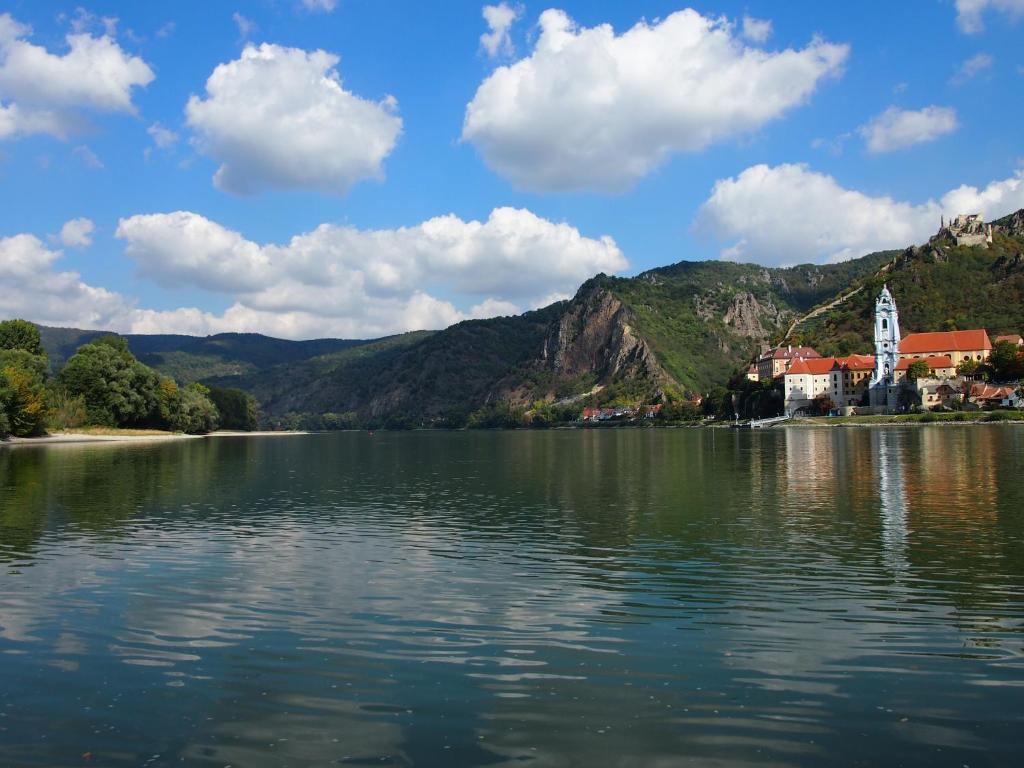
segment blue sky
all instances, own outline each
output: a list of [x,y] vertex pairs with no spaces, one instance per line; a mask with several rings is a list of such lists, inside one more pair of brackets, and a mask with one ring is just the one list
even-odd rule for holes
[[0,315],[137,332],[251,330],[292,337],[369,336],[524,310],[570,293],[597,270],[629,274],[678,261],[725,257],[773,265],[836,260],[926,239],[942,215],[978,209],[990,218],[1024,206],[1023,166],[1024,0],[918,0],[906,3],[721,2],[686,5],[668,2],[507,3],[484,14],[485,3],[339,0],[259,0],[247,3],[15,2],[0,4]]

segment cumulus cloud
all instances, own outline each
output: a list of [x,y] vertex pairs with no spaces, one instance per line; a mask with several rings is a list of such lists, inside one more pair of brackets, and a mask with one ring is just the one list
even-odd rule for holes
[[106,31],[98,37],[80,30],[66,36],[67,52],[56,55],[27,40],[33,31],[6,13],[0,15],[0,139],[43,133],[63,139],[87,126],[86,115],[90,112],[135,113],[132,97],[134,88],[148,85],[155,78],[152,70],[141,58],[127,54],[113,38],[113,21],[107,20]]
[[1003,14],[1014,20],[1020,19],[1024,14],[1024,0],[954,0],[957,12],[957,23],[962,31],[969,34],[981,32],[984,28],[983,16],[989,9]]
[[403,127],[392,96],[377,102],[366,100],[345,89],[336,67],[340,58],[324,51],[307,51],[270,44],[246,46],[239,59],[217,66],[206,82],[206,98],[191,96],[186,107],[186,121],[195,133],[194,143],[197,149],[222,163],[213,179],[218,188],[239,194],[250,194],[269,187],[317,190],[342,194],[361,179],[382,177],[382,163],[392,150]]
[[958,127],[958,120],[955,110],[950,107],[941,107],[932,105],[918,110],[904,110],[897,107],[889,108],[859,129],[866,142],[868,150],[873,153],[884,153],[931,141],[955,131]]
[[50,250],[34,235],[20,234],[10,237],[0,238],[0,284],[4,284],[4,290],[0,292],[0,317],[24,317],[48,325],[94,328],[130,328],[132,305],[119,294],[85,284],[77,273],[56,271],[53,267],[63,254],[59,251]]
[[259,244],[198,214],[184,211],[133,216],[120,221],[116,235],[126,242],[125,252],[136,264],[141,275],[170,288],[200,288],[233,296],[236,302],[222,317],[185,309],[174,315],[155,313],[150,321],[178,331],[257,330],[290,337],[321,335],[374,336],[412,329],[444,327],[462,319],[514,313],[533,306],[553,289],[568,292],[596,272],[619,272],[628,265],[612,238],[589,239],[568,224],[551,222],[523,209],[497,208],[486,221],[465,221],[453,215],[439,216],[415,226],[384,230],[366,230],[326,224],[281,244]]
[[490,30],[480,36],[480,43],[483,50],[492,58],[502,55],[510,56],[515,52],[510,35],[510,31],[513,24],[522,14],[522,6],[511,7],[505,1],[497,5],[488,5],[483,7],[482,14]]
[[771,36],[773,29],[772,21],[768,20],[757,19],[749,16],[744,16],[742,20],[742,31],[743,37],[752,42],[757,43],[764,43]]
[[874,196],[842,187],[833,177],[812,171],[806,165],[786,164],[772,167],[764,164],[749,167],[736,177],[718,181],[697,215],[695,230],[729,244],[721,252],[722,258],[779,266],[810,262],[840,261],[884,249],[899,248],[925,240],[937,230],[941,214],[980,213],[989,219],[1024,207],[1024,172],[1019,171],[1009,179],[994,181],[982,189],[964,185],[947,193],[938,201],[930,200],[920,204],[899,201],[887,196]]
[[980,53],[969,58],[963,62],[951,78],[950,82],[955,85],[962,85],[982,73],[990,69],[994,65],[994,60],[992,56],[986,53]]
[[83,217],[70,220],[63,225],[60,231],[59,236],[60,242],[67,247],[85,248],[91,245],[92,241],[92,235],[95,229],[95,225],[90,219]]
[[731,137],[752,132],[808,100],[823,78],[840,72],[849,47],[814,39],[806,48],[772,52],[744,45],[734,34],[734,26],[724,18],[707,18],[692,10],[679,11],[656,23],[641,22],[619,35],[608,25],[580,28],[561,10],[546,10],[539,18],[540,33],[530,55],[509,66],[498,67],[479,87],[465,112],[462,139],[473,143],[489,166],[521,187],[540,190],[598,189],[622,190],[657,167],[674,152],[696,151]]

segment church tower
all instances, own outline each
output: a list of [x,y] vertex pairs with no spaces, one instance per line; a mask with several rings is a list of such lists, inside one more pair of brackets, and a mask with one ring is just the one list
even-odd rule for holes
[[897,309],[893,297],[885,285],[876,300],[875,309],[874,341],[875,351],[875,368],[871,381],[872,405],[889,405],[889,388],[893,383],[893,374],[899,359],[899,345],[901,338]]

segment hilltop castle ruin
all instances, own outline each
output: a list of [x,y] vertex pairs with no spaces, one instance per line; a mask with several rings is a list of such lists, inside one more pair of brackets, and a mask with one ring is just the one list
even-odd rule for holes
[[980,214],[958,214],[955,219],[951,219],[949,223],[945,222],[944,218],[940,218],[940,227],[936,237],[947,236],[955,240],[956,244],[965,246],[988,245],[993,241],[991,224],[986,225]]

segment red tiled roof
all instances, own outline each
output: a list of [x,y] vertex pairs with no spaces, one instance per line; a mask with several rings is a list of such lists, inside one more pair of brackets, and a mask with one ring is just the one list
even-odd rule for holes
[[904,354],[923,354],[959,351],[991,350],[992,345],[987,333],[983,328],[978,330],[915,333],[910,334],[903,338],[899,346],[899,353]]
[[819,352],[810,347],[800,346],[788,347],[778,347],[773,349],[766,353],[765,357],[776,359],[789,359],[798,357],[805,358],[820,358]]
[[803,374],[822,375],[838,369],[838,365],[835,358],[822,358],[818,357],[809,359],[797,358],[792,362],[786,372],[787,375],[799,375]]
[[897,363],[896,370],[907,370],[911,364],[915,363],[921,360],[925,361],[932,370],[947,368],[954,368],[955,366],[952,360],[949,356],[931,356],[922,358],[906,358],[902,359]]
[[996,337],[995,342],[1004,341],[1008,341],[1014,344],[1019,346],[1024,345],[1024,339],[1018,334],[1011,334],[1009,335],[1001,335]]
[[869,355],[852,355],[842,358],[837,358],[837,362],[844,368],[851,370],[873,370],[875,366],[875,360],[873,356]]
[[1010,397],[1014,391],[1014,386],[996,386],[985,383],[971,385],[970,397],[986,400],[1003,399]]

